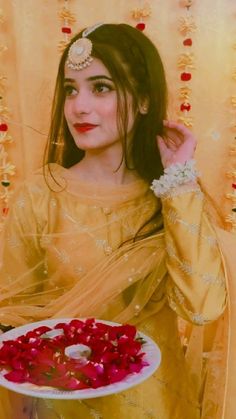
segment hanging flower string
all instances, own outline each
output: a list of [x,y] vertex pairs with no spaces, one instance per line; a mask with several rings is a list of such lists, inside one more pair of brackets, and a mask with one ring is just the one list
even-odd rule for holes
[[[226,223],[231,227],[232,232],[236,232],[236,94],[233,94],[230,99],[231,112],[233,115],[233,120],[231,124],[231,128],[234,134],[233,144],[230,147],[229,154],[232,159],[231,170],[227,172],[226,176],[230,179],[231,185],[231,191],[226,194],[226,198],[228,198],[231,202],[231,213],[227,215],[225,219]],[[236,68],[234,68],[232,74],[232,80],[234,84],[234,90],[236,93]],[[232,46],[236,54],[236,42]]]
[[[0,74],[0,183],[1,181],[0,190],[0,201],[1,205],[0,224],[0,231],[2,230],[6,217],[9,211],[9,200],[12,193],[11,184],[11,177],[15,175],[15,166],[9,161],[8,157],[7,148],[8,144],[12,142],[12,138],[9,133],[8,120],[9,120],[10,112],[8,108],[5,104],[5,84],[7,79],[4,75]],[[7,50],[7,47],[4,45],[0,45],[0,56],[4,54]],[[4,11],[0,10],[0,24],[4,24],[4,17],[3,12]]]
[[192,106],[191,103],[191,96],[192,90],[190,84],[192,77],[192,72],[195,68],[194,61],[194,55],[192,52],[192,48],[193,42],[192,35],[196,30],[197,28],[192,15],[190,13],[190,9],[193,3],[193,0],[180,0],[180,6],[186,9],[185,15],[181,17],[179,21],[179,25],[178,29],[182,37],[183,52],[178,56],[177,66],[180,71],[180,81],[182,82],[182,86],[179,88],[178,95],[180,101],[179,112],[178,120],[188,127],[193,127],[193,119],[191,115]]
[[[180,72],[179,79],[181,84],[178,90],[178,94],[177,95],[179,100],[178,111],[178,121],[182,123],[190,129],[193,125],[193,118],[191,114],[192,108],[191,100],[192,90],[191,85],[192,75],[192,71],[195,70],[194,55],[192,51],[193,47],[193,34],[197,29],[195,22],[190,10],[194,0],[180,0],[179,5],[184,11],[184,15],[180,17],[178,24],[178,30],[181,37],[181,46],[182,50],[177,59],[177,67]],[[184,352],[185,352],[188,346],[188,339],[186,336],[187,328],[187,324],[185,320],[178,318],[178,326],[181,340]]]
[[151,10],[150,5],[146,3],[142,8],[140,3],[140,7],[136,8],[135,9],[131,11],[132,17],[136,22],[136,24],[135,26],[138,30],[143,31],[145,30],[146,26],[145,20],[151,16]]
[[114,383],[123,380],[127,375],[140,372],[144,366],[150,365],[143,358],[145,354],[142,350],[143,338],[138,336],[135,326],[129,325],[114,326],[98,322],[93,319],[81,320],[75,319],[68,323],[59,323],[53,328],[41,326],[13,340],[5,340],[0,350],[0,368],[7,380],[17,383],[29,383],[41,386],[48,386],[66,390],[78,390],[88,388],[96,388]]
[[[64,0],[64,4],[63,7],[59,10],[58,15],[59,18],[61,23],[61,32],[63,36],[63,39],[59,41],[58,45],[58,49],[61,54],[69,43],[72,35],[72,26],[76,21],[75,13],[74,15],[69,9],[69,0]],[[60,150],[63,146],[63,142],[59,137],[57,140],[53,142],[53,143],[58,150],[58,160],[60,160],[61,156],[61,152]]]
[[76,21],[75,15],[69,10],[69,0],[64,0],[64,5],[58,13],[58,16],[60,20],[62,25],[61,27],[61,31],[63,35],[63,39],[59,42],[58,47],[59,51],[62,52],[65,48],[69,42],[72,34],[72,26]]

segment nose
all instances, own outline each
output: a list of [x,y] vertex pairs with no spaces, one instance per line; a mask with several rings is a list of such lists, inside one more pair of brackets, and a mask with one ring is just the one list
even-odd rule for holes
[[91,98],[88,91],[84,89],[80,89],[77,93],[73,100],[73,109],[76,114],[86,114],[90,113],[91,109]]

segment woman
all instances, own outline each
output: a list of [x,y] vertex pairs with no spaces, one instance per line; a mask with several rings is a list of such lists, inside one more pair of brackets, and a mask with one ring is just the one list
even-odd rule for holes
[[1,275],[1,324],[15,326],[47,318],[92,317],[136,324],[137,328],[151,336],[158,344],[162,353],[161,366],[153,376],[137,387],[119,394],[85,401],[35,400],[32,417],[47,419],[54,418],[125,418],[196,419],[201,416],[196,386],[186,367],[177,329],[177,314],[195,324],[205,324],[218,318],[225,308],[226,300],[223,265],[214,232],[204,210],[204,201],[192,160],[196,143],[192,133],[180,124],[166,120],[166,84],[163,66],[156,48],[144,34],[126,24],[103,24],[87,29],[73,38],[63,54],[60,62],[53,107],[52,120],[44,168],[22,186],[15,197],[6,230],[3,269]]

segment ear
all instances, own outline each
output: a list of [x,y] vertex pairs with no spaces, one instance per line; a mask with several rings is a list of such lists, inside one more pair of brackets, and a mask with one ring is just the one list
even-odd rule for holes
[[149,109],[149,100],[146,96],[146,98],[140,100],[138,108],[140,113],[143,114],[147,114]]

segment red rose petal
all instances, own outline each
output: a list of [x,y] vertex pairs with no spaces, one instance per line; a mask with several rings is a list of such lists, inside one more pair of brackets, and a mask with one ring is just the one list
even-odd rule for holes
[[144,30],[146,25],[144,24],[146,23],[140,22],[136,25],[136,28],[141,31],[143,31]]
[[61,29],[62,33],[64,33],[71,34],[72,31],[70,27],[62,27]]
[[192,46],[192,39],[190,38],[188,38],[184,40],[183,43],[184,46]]
[[187,111],[189,112],[191,110],[191,106],[190,103],[182,103],[180,107],[180,109],[182,112],[186,110]]
[[8,130],[8,125],[5,123],[1,123],[0,126],[0,131],[5,132]]
[[28,375],[27,371],[21,370],[17,370],[19,371],[11,371],[3,376],[10,381],[17,383],[23,383],[27,381]]
[[[16,382],[28,382],[40,385],[47,385],[60,388],[64,390],[72,390],[86,388],[97,388],[123,379],[128,374],[139,371],[147,364],[142,360],[144,353],[140,352],[142,344],[140,338],[136,338],[136,328],[130,325],[116,326],[107,325],[97,322],[93,318],[82,321],[75,319],[68,324],[64,323],[59,323],[52,329],[45,327],[35,329],[13,340],[5,341],[0,349],[0,368],[11,369],[6,375],[9,380]],[[64,353],[65,347],[74,344],[89,343],[91,353],[85,364],[75,359],[68,359]],[[54,330],[60,328],[64,330],[64,334],[45,339],[40,336],[49,330]]]
[[184,72],[182,73],[181,74],[181,80],[183,81],[187,81],[191,80],[192,75],[191,74],[191,73]]

